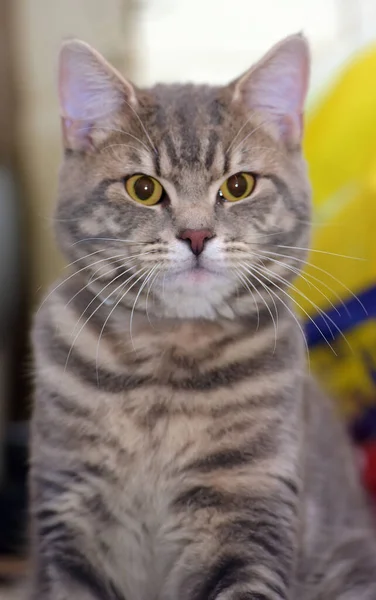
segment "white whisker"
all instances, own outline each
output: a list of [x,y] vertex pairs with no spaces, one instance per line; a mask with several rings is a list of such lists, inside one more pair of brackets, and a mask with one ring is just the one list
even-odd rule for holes
[[[297,293],[308,302],[313,306],[317,313],[321,315],[332,336],[333,340],[335,337],[329,325],[328,326],[328,321],[333,325],[336,330],[346,343],[351,351],[353,352],[352,347],[340,328],[331,317],[309,298],[295,286],[291,284],[288,280],[278,275],[278,280],[282,283],[286,284],[291,289]],[[273,275],[273,272],[267,268],[263,266],[263,269],[268,273]]]
[[309,373],[310,371],[310,357],[308,345],[305,333],[299,320],[292,309],[288,305],[273,289],[270,289],[270,291],[277,299],[287,310],[297,324],[300,331],[301,332],[305,347],[308,369]]
[[234,152],[250,137],[255,133],[263,126],[271,121],[272,120],[268,119],[261,122],[261,123],[250,132],[235,146],[234,151]]
[[[278,260],[274,258],[261,256],[254,253],[256,257],[258,257],[265,260],[266,258],[275,264],[281,265],[283,267],[296,275],[306,282],[309,287],[313,287],[317,291],[318,291],[337,313],[340,317],[341,313],[339,310],[326,294],[317,286],[308,279],[308,275],[306,276],[297,268],[287,263]],[[347,307],[344,303],[342,299],[328,286],[322,282],[317,278],[313,276],[309,275],[309,277],[319,282],[320,284],[329,289],[332,293],[336,295],[338,300],[341,302],[348,314],[349,314]],[[261,261],[264,267],[265,266],[262,260]]]
[[282,248],[298,250],[311,252],[323,254],[337,257],[342,258],[359,261],[364,261],[367,259],[360,257],[356,257],[345,255],[317,249],[310,248],[306,248],[294,246],[281,245],[277,245],[277,247]]
[[276,283],[269,278],[261,271],[256,267],[252,264],[252,270],[249,271],[250,274],[254,276],[253,270],[255,270],[270,284],[275,287],[297,305],[299,309],[303,312],[316,328],[320,333],[320,334],[326,342],[336,357],[337,354],[332,346],[320,328],[314,320],[305,309],[301,306],[297,300],[290,295],[287,291],[282,288]]
[[[76,335],[70,347],[67,357],[64,370],[65,371],[67,367],[69,360],[71,354],[74,346],[80,334],[84,328],[97,311],[106,303],[111,296],[127,284],[130,279],[137,275],[142,269],[141,269],[127,279],[126,282],[123,282],[114,289],[110,293],[94,310],[85,321]],[[89,304],[85,309],[78,321],[79,322],[89,307],[95,299],[101,295],[106,287],[115,281],[113,280],[106,286],[101,290]],[[77,322],[76,324],[73,333],[73,335],[77,326]]]
[[[260,324],[260,317],[258,304],[255,299],[253,293],[248,284],[251,284],[255,290],[255,286],[244,277],[239,268],[235,267],[234,266],[235,273],[239,279],[244,288],[249,291],[250,294],[255,305],[257,312],[257,322],[256,331],[258,331]],[[262,299],[264,303],[264,299],[262,298]]]
[[107,251],[107,248],[103,248],[90,253],[78,258],[64,266],[64,269],[66,269],[80,261],[86,259],[91,256]]
[[298,262],[304,265],[306,265],[316,269],[329,277],[334,281],[343,287],[343,289],[347,291],[359,304],[362,308],[365,314],[368,315],[368,311],[362,302],[354,293],[354,292],[333,275],[327,271],[319,267],[308,261],[289,255],[257,249],[264,254],[267,254],[284,258],[289,258]]
[[152,287],[157,279],[161,272],[161,265],[159,264],[154,276],[148,287],[146,298],[146,300],[145,309],[149,324],[154,328],[151,322],[148,312],[148,300]]
[[[72,301],[86,288],[94,283],[103,277],[107,277],[114,269],[113,265],[120,262],[122,266],[126,267],[129,261],[134,261],[138,258],[153,253],[153,251],[149,251],[133,255],[126,257],[124,254],[118,255],[113,256],[115,257],[103,259],[97,262],[109,261],[110,265],[112,266],[111,270],[107,271],[101,274],[97,277],[92,278],[94,274],[93,274],[85,285],[80,288],[70,299],[65,306],[66,309]],[[113,278],[109,284],[114,281],[123,274],[129,272],[136,265],[132,264],[130,268],[124,271],[118,275],[118,277]],[[95,272],[98,272],[98,268]],[[106,289],[107,285],[106,287],[102,289]],[[96,299],[94,298],[92,302]]]
[[142,291],[147,284],[156,269],[157,269],[158,265],[155,265],[155,266],[151,268],[147,274],[146,273],[145,279],[142,283],[135,298],[132,308],[130,318],[130,325],[129,330],[131,342],[133,349],[136,351],[133,341],[132,330],[133,317],[137,302],[142,292]]
[[[270,297],[273,303],[276,315],[277,323],[276,322],[269,306],[258,290],[256,286],[255,287],[247,277],[247,279],[250,284],[252,284],[255,290],[260,296],[264,303],[271,317],[274,326],[275,334],[275,338],[274,353],[275,351],[277,342],[278,320],[279,320],[277,307],[273,297],[271,295],[269,290],[265,284],[256,277],[258,276],[253,275],[254,277],[266,291]],[[241,262],[241,266],[247,270],[247,265]]]
[[145,274],[147,270],[146,266],[135,273],[132,277],[128,278],[127,282],[123,286],[128,284],[130,280],[137,276],[141,271],[141,274],[124,293],[121,294],[119,298],[114,305],[106,318],[101,329],[98,339],[96,351],[96,367],[97,383],[99,387],[99,373],[98,366],[99,352],[100,342],[103,335],[104,330],[111,316],[115,310],[122,301],[126,295],[140,280]]
[[124,100],[124,102],[132,111],[138,120],[149,142],[151,147],[156,155],[157,154],[158,154],[157,150],[148,132],[147,131],[145,126],[139,115],[135,109],[131,104]]
[[135,140],[139,143],[149,152],[150,150],[146,144],[140,139],[136,136],[132,134],[121,129],[108,127],[102,127],[104,126],[100,127],[94,127],[91,129],[104,130],[108,130],[115,133],[117,132],[128,136]]
[[122,143],[118,143],[110,144],[100,149],[100,152],[116,147],[124,147],[128,149],[133,149],[137,151],[138,153],[140,150],[141,149],[131,144],[129,144],[125,142]]
[[243,130],[248,124],[253,116],[254,116],[255,112],[253,112],[246,120],[240,128],[234,137],[232,141],[227,148],[225,152],[225,154],[226,156],[237,139],[240,134]]
[[95,263],[90,263],[86,265],[77,271],[74,272],[53,288],[44,299],[40,306],[39,307],[36,314],[38,314],[41,309],[45,303],[51,296],[54,293],[64,284],[66,283],[75,276],[97,264],[101,262],[103,262],[108,259],[103,259],[99,260],[94,262]]
[[[133,269],[135,265],[133,265],[130,267],[122,272],[112,279],[95,295],[86,307],[85,309],[78,320],[75,327],[73,331],[73,334],[78,324],[79,326],[80,321],[87,310],[95,301],[96,299],[102,295],[104,290],[105,290],[121,277],[122,277]],[[106,300],[108,299],[107,297]]]
[[136,242],[136,241],[119,238],[96,237],[89,237],[87,238],[83,238],[71,244],[71,246],[74,246],[78,244],[82,243],[86,241],[111,241],[121,243],[138,245],[149,244],[152,243],[147,241]]

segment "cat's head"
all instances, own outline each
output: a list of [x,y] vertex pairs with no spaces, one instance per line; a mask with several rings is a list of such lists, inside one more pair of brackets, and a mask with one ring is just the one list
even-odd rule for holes
[[245,74],[227,86],[219,87],[196,85],[159,85],[147,90],[138,89],[118,73],[96,52],[83,42],[72,40],[64,44],[60,55],[59,86],[65,156],[61,171],[56,224],[59,243],[68,258],[106,302],[119,302],[143,310],[147,301],[150,310],[170,317],[193,318],[214,318],[218,313],[230,316],[233,310],[252,310],[253,302],[270,301],[270,290],[284,289],[301,268],[309,235],[310,193],[301,147],[304,102],[308,84],[309,54],[306,40],[299,34],[281,42]]

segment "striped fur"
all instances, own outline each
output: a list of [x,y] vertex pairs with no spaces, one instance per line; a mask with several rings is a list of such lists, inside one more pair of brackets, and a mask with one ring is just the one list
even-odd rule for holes
[[[332,409],[307,373],[304,340],[288,294],[289,287],[302,262],[309,239],[310,192],[299,144],[280,139],[275,128],[234,100],[234,84],[223,88],[192,86],[157,86],[151,90],[137,91],[137,118],[125,106],[98,135],[93,130],[91,150],[68,148],[61,173],[56,225],[58,242],[71,263],[69,274],[52,288],[36,317],[33,334],[36,370],[30,477],[34,567],[31,600],[374,600],[376,596],[376,554],[368,515],[345,434]],[[122,177],[143,171],[162,181],[170,201],[150,209],[125,198]],[[242,169],[259,174],[253,199],[226,206],[216,200],[216,191],[227,176]],[[216,231],[198,260],[176,236],[181,229],[207,227]],[[194,275],[193,259],[207,270],[202,277]],[[289,255],[279,249],[284,246],[294,246]],[[273,251],[285,259],[273,261]]]

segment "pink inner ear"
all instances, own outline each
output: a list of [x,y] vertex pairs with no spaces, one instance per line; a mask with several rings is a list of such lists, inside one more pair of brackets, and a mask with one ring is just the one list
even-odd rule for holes
[[130,96],[133,89],[131,85],[124,81],[118,73],[98,54],[85,43],[74,40],[63,45],[60,56],[59,71],[59,94],[64,142],[68,147],[81,149],[85,149],[91,146],[90,131],[93,126],[99,126],[102,121],[120,109],[125,100],[125,96]]
[[302,36],[292,36],[272,49],[267,55],[240,80],[239,84],[243,97],[251,110],[256,109],[268,116],[270,121],[276,121],[282,137],[296,136],[301,137],[303,128],[303,118],[304,104],[308,86],[309,72],[309,57],[307,44]]
[[88,121],[94,121],[110,114],[120,108],[124,100],[127,84],[131,88],[121,77],[103,58],[87,45],[78,41],[72,41],[64,45],[60,54],[59,77],[59,94],[62,116],[73,120]]

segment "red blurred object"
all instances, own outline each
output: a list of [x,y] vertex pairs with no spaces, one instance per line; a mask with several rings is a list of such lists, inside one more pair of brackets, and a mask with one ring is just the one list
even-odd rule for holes
[[366,488],[376,500],[376,441],[373,441],[362,445],[358,448],[360,451],[360,459],[362,474],[362,479]]

